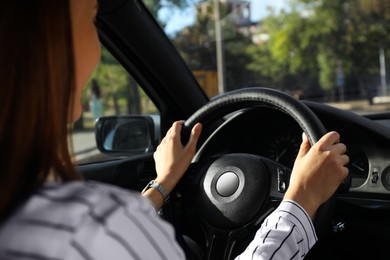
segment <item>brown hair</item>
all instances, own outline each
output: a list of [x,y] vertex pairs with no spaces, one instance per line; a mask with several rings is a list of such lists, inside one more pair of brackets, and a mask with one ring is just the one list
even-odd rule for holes
[[1,193],[0,206],[0,217],[2,218],[45,182],[50,173],[54,173],[56,178],[66,181],[80,178],[74,169],[68,148],[67,138],[68,134],[67,127],[75,89],[74,61],[72,43],[71,20],[69,6],[69,0],[40,0],[28,1],[14,0],[3,2],[0,13],[0,147],[1,151],[0,160],[0,189]]

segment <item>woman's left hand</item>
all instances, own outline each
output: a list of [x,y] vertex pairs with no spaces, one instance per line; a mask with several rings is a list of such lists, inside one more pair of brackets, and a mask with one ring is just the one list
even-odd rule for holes
[[[187,170],[196,151],[196,145],[202,130],[202,125],[198,122],[193,128],[188,142],[185,146],[181,142],[181,131],[184,121],[176,121],[168,131],[165,137],[163,138],[154,155],[155,163],[156,165],[157,177],[155,181],[164,187],[169,193],[171,192]],[[160,208],[164,202],[162,196],[155,189],[150,189],[142,195],[145,195],[155,204],[156,208]]]

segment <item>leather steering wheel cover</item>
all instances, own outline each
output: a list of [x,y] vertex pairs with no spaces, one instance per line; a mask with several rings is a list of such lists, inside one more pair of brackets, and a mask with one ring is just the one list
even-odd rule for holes
[[221,95],[214,99],[194,113],[191,117],[186,120],[182,129],[182,143],[184,144],[188,141],[191,129],[197,123],[207,124],[230,113],[240,109],[263,106],[279,110],[293,118],[300,126],[306,134],[309,140],[312,145],[318,141],[326,132],[326,130],[322,123],[318,118],[306,105],[287,94],[273,89],[265,88],[244,88]]
[[[293,118],[300,126],[306,134],[311,144],[315,144],[327,131],[322,123],[314,113],[303,103],[297,100],[289,95],[277,90],[266,88],[245,88],[223,94],[215,98],[195,112],[192,116],[185,121],[181,133],[181,140],[183,144],[187,144],[191,130],[195,124],[199,122],[206,125],[230,113],[241,109],[257,107],[266,107],[279,110]],[[323,234],[328,232],[325,224],[330,222],[330,217],[335,205],[335,197],[334,194],[331,198],[320,206],[313,221],[318,237],[321,238]]]

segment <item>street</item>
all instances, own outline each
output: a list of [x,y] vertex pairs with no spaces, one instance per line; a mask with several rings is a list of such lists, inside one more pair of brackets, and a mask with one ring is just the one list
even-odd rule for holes
[[90,161],[90,159],[95,157],[101,154],[98,150],[96,146],[95,135],[93,128],[92,130],[77,131],[73,132],[72,137],[73,149],[73,153],[77,164],[86,162]]

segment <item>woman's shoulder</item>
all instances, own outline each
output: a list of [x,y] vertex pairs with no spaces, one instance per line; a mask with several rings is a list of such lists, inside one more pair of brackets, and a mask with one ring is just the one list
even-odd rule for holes
[[51,182],[47,183],[43,186],[39,190],[35,192],[34,196],[39,196],[54,200],[55,201],[71,201],[73,200],[81,202],[79,203],[96,204],[102,198],[107,197],[114,200],[119,199],[119,198],[129,200],[135,203],[138,201],[144,202],[144,199],[140,196],[139,192],[128,190],[108,184],[100,183],[92,181],[73,181],[71,182],[60,183],[56,182]]
[[61,208],[79,207],[84,208],[86,212],[92,212],[96,211],[103,212],[110,212],[119,207],[123,207],[131,211],[135,210],[143,212],[147,214],[155,214],[154,208],[152,206],[148,201],[140,196],[139,192],[127,190],[112,185],[89,181],[72,181],[74,182],[60,183],[48,183],[46,184],[34,194],[32,199],[41,202],[36,204],[31,200],[29,204],[34,208],[39,205],[43,206],[52,204],[57,205]]
[[[162,252],[157,245],[163,244],[168,247],[173,247],[176,252],[180,252],[174,241],[174,231],[170,225],[159,218],[150,202],[140,196],[138,192],[133,192],[109,185],[92,182],[70,182],[68,183],[49,183],[45,185],[35,193],[15,212],[11,218],[0,227],[0,258],[9,253],[23,254],[28,253],[39,254],[51,258],[60,256],[64,259],[74,259],[73,254],[78,254],[82,251],[88,251],[88,254],[96,256],[96,259],[105,254],[107,247],[117,252],[124,255],[115,259],[129,258],[129,254],[135,256],[140,249],[143,254],[151,254],[152,259]],[[157,239],[151,246],[150,238]]]
[[111,185],[94,182],[75,181],[73,182],[60,183],[56,182],[47,183],[30,196],[14,213],[11,217],[8,222],[31,223],[40,223],[43,225],[61,227],[71,230],[76,229],[85,220],[86,216],[97,221],[103,221],[118,211],[124,211],[132,213],[152,215],[156,214],[154,209],[150,202],[140,196],[138,192],[129,191]]

